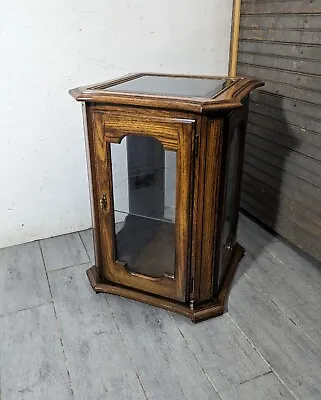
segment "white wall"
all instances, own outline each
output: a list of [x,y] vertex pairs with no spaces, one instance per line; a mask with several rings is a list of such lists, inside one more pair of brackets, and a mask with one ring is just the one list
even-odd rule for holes
[[67,90],[76,86],[97,82],[130,72],[144,70],[182,73],[227,74],[232,0],[91,0],[12,0],[1,3],[0,20],[0,47],[1,51],[0,74],[1,79],[0,110],[0,247],[6,246],[83,229],[90,227],[89,201],[82,125],[81,106],[68,95]]

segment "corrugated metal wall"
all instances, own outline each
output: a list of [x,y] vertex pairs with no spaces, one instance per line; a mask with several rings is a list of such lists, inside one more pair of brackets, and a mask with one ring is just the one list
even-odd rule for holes
[[266,86],[256,91],[251,98],[242,192],[242,208],[290,241],[319,260],[321,260],[321,67],[321,0],[242,0],[238,68],[238,74],[255,76],[265,81]]

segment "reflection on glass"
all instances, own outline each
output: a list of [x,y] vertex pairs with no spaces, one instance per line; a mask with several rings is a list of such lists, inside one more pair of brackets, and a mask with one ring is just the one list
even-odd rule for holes
[[189,97],[200,97],[211,98],[236,81],[232,79],[198,78],[184,77],[154,76],[143,76],[103,89],[106,91],[111,92],[134,93],[168,96]]
[[111,144],[115,219],[116,247],[116,259],[126,263],[128,270],[153,277],[160,277],[165,274],[173,276],[175,261],[175,214],[176,192],[176,152],[166,151],[160,142],[153,138],[144,136],[133,136],[129,135],[119,144]]

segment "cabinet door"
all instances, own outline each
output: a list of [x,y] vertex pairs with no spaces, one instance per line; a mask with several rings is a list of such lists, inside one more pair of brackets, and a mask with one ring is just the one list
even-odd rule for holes
[[97,199],[99,214],[100,237],[102,253],[101,262],[102,278],[112,282],[181,301],[187,301],[186,292],[189,263],[189,224],[191,217],[193,146],[195,121],[187,119],[175,119],[164,116],[158,117],[150,113],[142,114],[141,110],[139,115],[133,113],[113,112],[96,113],[95,118],[94,150],[96,165]]

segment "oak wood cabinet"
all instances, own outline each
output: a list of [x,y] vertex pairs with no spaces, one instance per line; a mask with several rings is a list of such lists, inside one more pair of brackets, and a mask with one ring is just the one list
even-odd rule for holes
[[237,265],[245,250],[236,242],[236,236],[240,198],[240,187],[249,96],[250,92],[263,83],[253,79],[241,77],[236,78],[153,74],[142,73],[129,75],[116,80],[71,90],[71,95],[77,100],[83,102],[86,132],[88,166],[91,186],[95,258],[95,264],[87,273],[94,291],[123,296],[184,314],[196,322],[222,314],[226,308],[228,292]]

